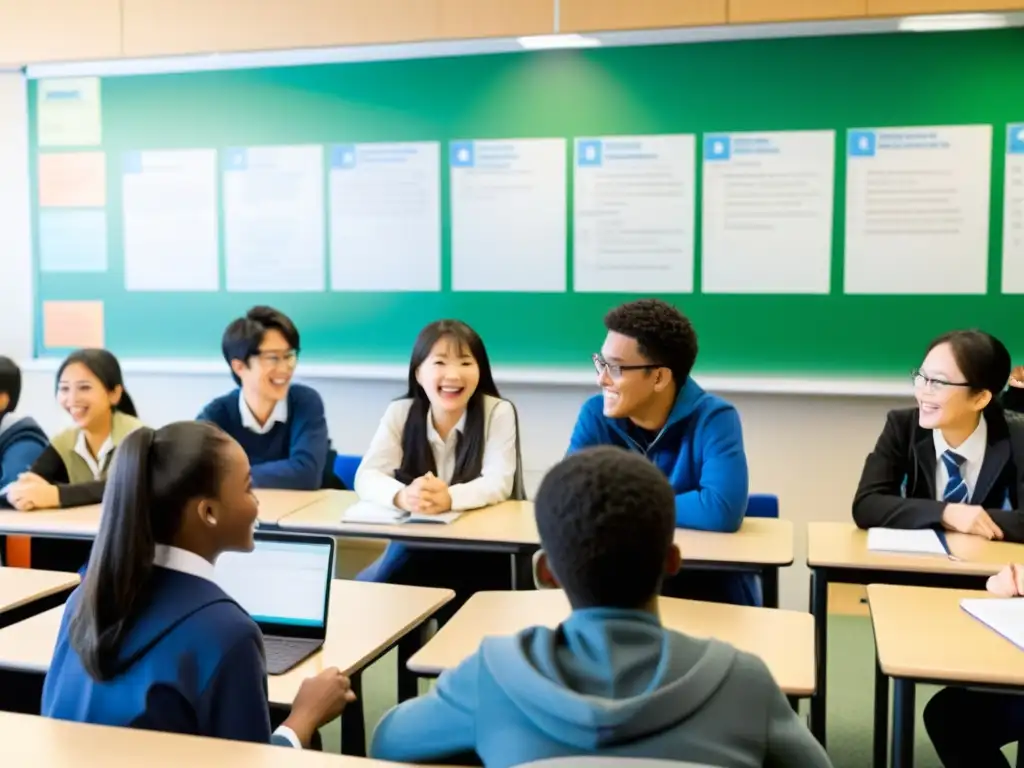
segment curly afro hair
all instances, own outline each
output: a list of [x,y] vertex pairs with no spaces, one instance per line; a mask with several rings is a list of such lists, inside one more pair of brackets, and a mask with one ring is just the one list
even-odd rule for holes
[[605,329],[636,339],[640,353],[650,362],[661,365],[671,370],[677,389],[681,389],[692,370],[698,354],[698,339],[692,324],[676,307],[658,299],[642,299],[623,304],[608,312],[604,319]]

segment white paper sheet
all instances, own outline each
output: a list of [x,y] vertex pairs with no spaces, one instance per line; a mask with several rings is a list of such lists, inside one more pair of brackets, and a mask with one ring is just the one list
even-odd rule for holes
[[441,289],[440,150],[437,142],[420,143],[335,145],[330,148],[331,288],[336,291],[437,291]]
[[403,510],[363,501],[359,501],[344,511],[342,518],[342,523],[379,524],[392,525],[396,524],[415,523],[450,524],[459,518],[462,513],[458,512],[450,512],[433,515],[417,514],[407,512]]
[[1022,649],[1024,649],[1024,599],[1020,598],[998,599],[979,599],[963,599],[960,604],[963,609],[990,628]]
[[323,153],[321,145],[237,148],[227,149],[225,157],[224,187],[226,278],[228,291],[279,291],[284,292],[323,291],[325,287],[325,259]]
[[1008,294],[1024,294],[1024,122],[1008,126],[1004,189],[1004,226],[1003,249],[1002,292]]
[[708,293],[734,293],[828,294],[830,288],[834,187],[835,133],[831,131],[793,131],[783,132],[713,134],[704,136],[702,231],[702,291]]
[[129,291],[217,291],[219,287],[219,237],[217,187],[217,155],[214,149],[128,152],[122,158],[125,289]]
[[566,290],[566,143],[564,139],[454,141],[449,144],[452,245],[452,288],[457,291],[503,291],[562,292]]
[[930,529],[918,530],[893,529],[888,528],[870,528],[868,532],[868,551],[881,552],[916,554],[931,554],[948,556],[947,552],[935,531]]
[[845,257],[845,292],[849,294],[984,294],[987,290],[992,126],[968,126],[861,129],[848,131]]
[[575,141],[574,178],[574,290],[582,292],[692,293],[694,264],[695,143],[694,135],[584,137]]

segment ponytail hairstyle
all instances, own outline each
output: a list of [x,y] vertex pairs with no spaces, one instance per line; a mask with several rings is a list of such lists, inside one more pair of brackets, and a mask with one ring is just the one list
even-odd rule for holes
[[452,486],[477,479],[481,474],[485,441],[484,396],[500,397],[482,339],[469,325],[457,320],[440,320],[427,325],[420,333],[415,342],[410,362],[406,399],[411,399],[412,403],[402,434],[403,457],[401,466],[396,472],[396,479],[407,484],[429,472],[438,473],[427,435],[427,420],[430,416],[430,400],[416,378],[418,369],[430,355],[437,341],[447,338],[463,352],[468,351],[476,361],[480,373],[478,385],[467,404],[465,428],[458,438],[454,473],[451,482]]
[[999,397],[1007,385],[1012,369],[1012,359],[1009,352],[1003,343],[993,336],[980,330],[959,330],[946,333],[931,342],[925,354],[941,344],[949,344],[954,358],[973,394],[988,391],[992,397],[984,410],[985,414],[1002,413]]
[[68,366],[76,363],[85,366],[101,383],[108,393],[112,393],[116,388],[121,387],[121,396],[119,402],[111,409],[133,417],[138,416],[134,403],[125,388],[121,369],[117,358],[107,350],[95,348],[77,350],[69,355],[61,364],[56,374],[56,386],[59,387],[60,379],[64,371]]
[[117,675],[121,644],[143,604],[154,566],[155,544],[171,544],[180,527],[187,504],[192,499],[217,496],[224,471],[224,452],[231,440],[214,425],[204,422],[177,422],[156,430],[142,426],[125,438],[118,449],[104,495],[101,522],[70,629],[70,642],[90,677],[100,682]]

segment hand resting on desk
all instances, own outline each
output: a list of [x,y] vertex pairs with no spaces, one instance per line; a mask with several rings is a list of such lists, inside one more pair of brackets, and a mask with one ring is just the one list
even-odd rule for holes
[[987,591],[1001,597],[1008,598],[1024,596],[1024,565],[1012,564],[1005,567],[998,573],[989,578],[986,585]]
[[954,503],[946,505],[942,514],[942,523],[944,527],[950,530],[962,533],[980,536],[989,540],[1000,540],[1004,539],[1004,533],[988,514],[985,509],[980,506]]
[[12,507],[20,511],[30,511],[40,509],[53,509],[60,506],[59,492],[57,487],[34,473],[27,472],[19,475],[18,480],[7,487],[7,498]]
[[418,478],[404,488],[395,496],[395,506],[411,513],[418,514],[438,514],[450,511],[452,503],[448,487],[446,483],[428,471],[424,476]]

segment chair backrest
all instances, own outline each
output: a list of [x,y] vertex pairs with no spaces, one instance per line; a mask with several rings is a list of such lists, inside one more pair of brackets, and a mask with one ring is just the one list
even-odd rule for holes
[[355,476],[363,457],[356,455],[342,455],[340,454],[335,457],[334,464],[334,473],[345,485],[347,489],[353,490],[355,486]]
[[779,500],[777,496],[772,494],[749,494],[746,516],[750,517],[765,518],[779,518],[780,514],[779,507]]

